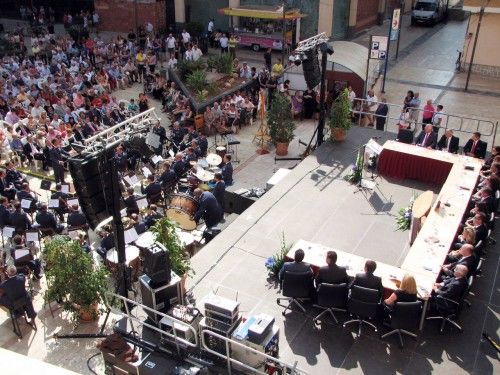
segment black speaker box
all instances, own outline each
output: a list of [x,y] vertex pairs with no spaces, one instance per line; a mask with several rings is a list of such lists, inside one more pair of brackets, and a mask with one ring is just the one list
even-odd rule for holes
[[110,148],[98,158],[94,155],[72,158],[68,159],[68,165],[69,169],[79,201],[80,206],[90,225],[94,229],[102,221],[112,215],[114,201],[112,191],[112,163],[114,163],[113,155],[114,149]]
[[235,213],[239,215],[254,203],[255,199],[243,196],[226,190],[224,195],[225,207],[224,211],[228,213]]
[[400,129],[397,136],[397,141],[402,143],[411,144],[413,143],[413,131],[408,129]]
[[[159,312],[166,313],[173,304],[177,302],[177,284],[163,286],[158,288],[153,285],[151,278],[147,275],[141,275],[139,278],[141,292],[142,302],[146,306]],[[160,319],[158,315],[148,310],[145,311],[151,320],[158,324]]]
[[305,52],[306,59],[302,61],[303,72],[306,83],[309,88],[314,88],[320,83],[321,79],[321,75],[318,58],[318,54],[316,49],[312,49]]
[[167,249],[161,244],[156,242],[149,248],[144,250],[144,262],[143,264],[144,272],[151,280],[151,286],[156,287],[161,286],[170,282],[171,278],[171,271],[169,253]]

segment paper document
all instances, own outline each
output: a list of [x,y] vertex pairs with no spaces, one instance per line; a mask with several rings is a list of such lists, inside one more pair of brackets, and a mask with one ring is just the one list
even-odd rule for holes
[[49,199],[48,206],[48,208],[58,208],[59,206],[59,199]]
[[124,232],[125,243],[128,244],[135,241],[138,237],[138,235],[135,229],[136,228],[130,228]]
[[74,199],[68,199],[67,202],[68,206],[78,205],[79,203],[78,199],[76,198],[72,198]]
[[150,175],[152,174],[150,170],[148,169],[150,168],[144,167],[142,169],[143,174],[146,178]]
[[3,229],[3,236],[7,238],[12,238],[14,233],[15,229],[14,227],[5,226]]
[[33,200],[27,199],[22,199],[21,202],[21,207],[24,209],[29,209],[31,207],[32,201]]
[[26,234],[26,242],[39,242],[39,235],[38,231],[27,231]]
[[61,190],[62,192],[67,194],[68,192],[69,194],[70,189],[69,184],[62,184],[61,186]]
[[18,260],[24,257],[29,255],[30,253],[28,249],[16,249],[14,253],[14,256],[16,260]]
[[148,205],[147,198],[145,197],[143,198],[141,198],[136,201],[139,209],[145,208],[149,206]]

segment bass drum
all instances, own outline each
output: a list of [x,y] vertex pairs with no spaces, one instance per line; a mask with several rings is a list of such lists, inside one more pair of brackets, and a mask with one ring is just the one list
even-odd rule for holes
[[189,195],[179,194],[172,194],[170,197],[170,201],[166,211],[166,216],[178,223],[179,227],[185,230],[190,231],[196,229],[196,222],[192,219],[197,210],[199,205],[197,201]]

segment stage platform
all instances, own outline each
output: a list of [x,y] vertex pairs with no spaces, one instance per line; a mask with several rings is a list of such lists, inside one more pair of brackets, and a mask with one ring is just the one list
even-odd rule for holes
[[[290,362],[298,361],[298,366],[312,374],[331,374],[348,370],[366,373],[428,373],[438,371],[468,373],[475,367],[482,324],[469,327],[463,334],[450,331],[448,339],[437,334],[437,326],[433,323],[427,324],[417,343],[407,339],[405,350],[398,349],[397,340],[380,341],[377,334],[366,328],[361,338],[356,338],[357,327],[344,329],[338,325],[323,323],[320,329],[313,325],[312,318],[319,312],[310,305],[305,314],[293,312],[282,318],[282,309],[275,302],[279,295],[278,285],[269,277],[264,265],[265,260],[279,249],[282,232],[289,246],[300,239],[306,240],[396,266],[402,263],[409,248],[407,232],[396,231],[395,216],[400,208],[407,205],[413,195],[429,189],[437,193],[440,188],[415,181],[394,180],[375,175],[376,187],[372,190],[358,191],[357,187],[344,180],[356,158],[357,148],[373,137],[382,136],[378,141],[382,146],[387,139],[394,139],[396,135],[365,128],[354,128],[349,131],[347,140],[342,144],[327,142],[293,169],[284,179],[239,216],[219,235],[196,254],[192,260],[196,274],[186,284],[197,301],[213,290],[226,297],[237,298],[241,303],[240,310],[245,313],[266,313],[274,315],[281,329],[280,356]],[[485,302],[478,302],[468,311],[464,312],[464,321],[472,325],[474,318],[486,323]],[[490,291],[496,276],[494,272],[486,289]],[[498,254],[492,253],[492,262],[498,265]],[[470,313],[481,308],[476,317]],[[339,313],[342,322],[346,317]]]

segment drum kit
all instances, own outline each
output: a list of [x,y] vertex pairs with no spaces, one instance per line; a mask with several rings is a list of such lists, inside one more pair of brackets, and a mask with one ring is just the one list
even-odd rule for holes
[[166,212],[167,217],[177,222],[180,228],[189,231],[196,229],[197,225],[195,220],[192,218],[198,209],[199,205],[197,201],[192,197],[186,194],[172,194]]

